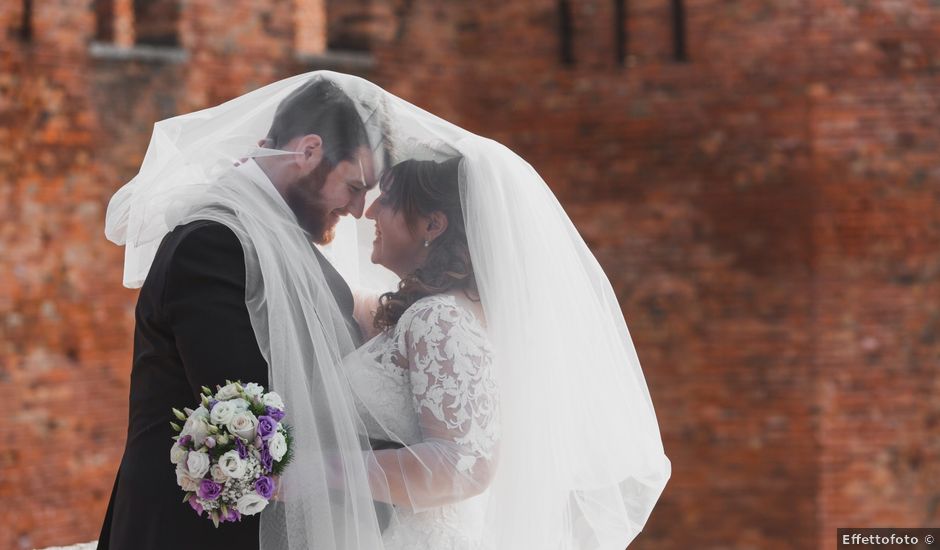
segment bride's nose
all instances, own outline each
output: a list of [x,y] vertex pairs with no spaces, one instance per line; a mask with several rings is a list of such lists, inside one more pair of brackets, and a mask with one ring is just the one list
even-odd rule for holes
[[374,220],[376,219],[375,214],[377,207],[378,201],[374,200],[370,205],[368,209],[367,208],[364,214],[366,218]]

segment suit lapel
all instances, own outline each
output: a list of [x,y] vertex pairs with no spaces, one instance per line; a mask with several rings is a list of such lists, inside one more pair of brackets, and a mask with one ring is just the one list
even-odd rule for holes
[[359,327],[353,316],[354,306],[354,299],[351,291],[348,285],[339,273],[319,250],[315,245],[310,244],[320,265],[328,286],[336,301],[352,336],[356,347],[362,343],[362,335]]

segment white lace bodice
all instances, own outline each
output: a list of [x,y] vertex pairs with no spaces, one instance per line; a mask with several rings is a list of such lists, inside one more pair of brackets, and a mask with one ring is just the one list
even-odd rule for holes
[[[471,479],[489,468],[495,454],[499,435],[497,396],[492,350],[484,328],[471,309],[450,295],[436,295],[421,299],[406,310],[394,328],[381,333],[345,359],[346,373],[359,399],[358,405],[366,420],[370,437],[388,439],[388,432],[407,446],[417,446],[432,441],[453,469],[453,477]],[[476,539],[486,495],[485,491],[479,495],[415,512],[398,509],[400,522],[385,531],[386,548],[419,550],[434,548],[477,549],[481,547]]]

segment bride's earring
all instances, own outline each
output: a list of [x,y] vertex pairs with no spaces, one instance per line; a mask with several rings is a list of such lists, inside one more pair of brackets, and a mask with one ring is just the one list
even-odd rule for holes
[[430,241],[426,239],[425,238],[423,245],[425,248],[429,247]]

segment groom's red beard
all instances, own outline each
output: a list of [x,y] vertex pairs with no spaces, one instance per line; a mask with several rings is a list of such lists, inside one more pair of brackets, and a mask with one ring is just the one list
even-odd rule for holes
[[335,235],[336,222],[331,213],[323,204],[322,197],[322,190],[328,176],[334,168],[327,161],[321,161],[319,165],[308,175],[299,179],[286,189],[285,200],[295,215],[300,226],[311,235],[313,241],[319,244],[327,244],[331,242]]

